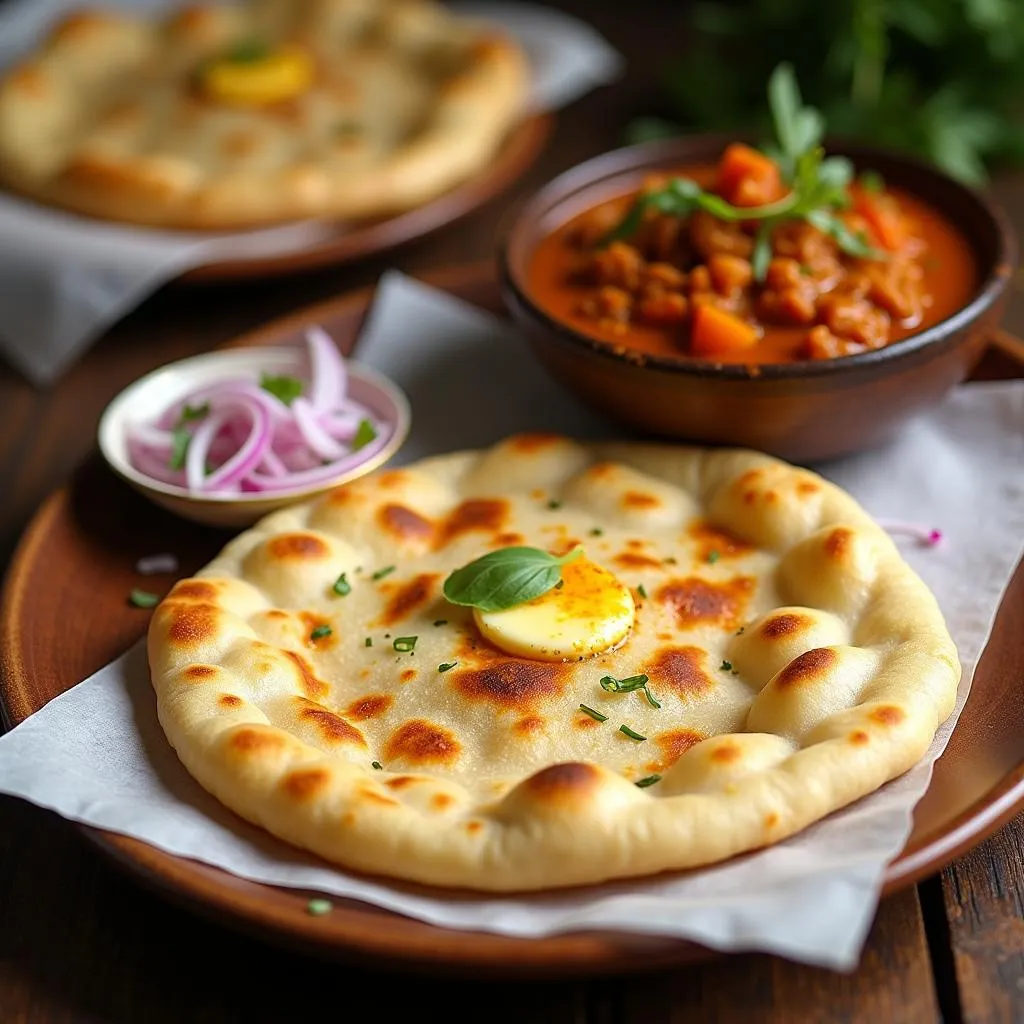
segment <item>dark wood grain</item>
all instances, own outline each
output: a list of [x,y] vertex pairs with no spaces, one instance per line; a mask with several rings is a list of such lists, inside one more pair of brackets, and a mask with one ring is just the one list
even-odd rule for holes
[[920,907],[914,889],[885,900],[880,908],[858,971],[846,975],[803,966],[773,957],[748,955],[622,984],[615,996],[617,1019],[625,1024],[643,1024],[654,1019],[675,1024],[727,1019],[757,1021],[761,1024],[787,1024],[795,1020],[841,1024],[867,1021],[890,1024],[940,1020]]
[[[124,877],[65,823],[16,801],[0,799],[0,1022],[277,1021],[352,1012],[385,1022],[406,997],[446,1018],[577,1022],[748,1020],[825,1021],[937,1020],[928,946],[912,893],[883,902],[859,971],[843,976],[750,956],[633,983],[600,980],[585,984],[491,986],[379,977],[280,952],[185,912]],[[387,265],[411,271],[489,256],[506,211],[552,175],[619,143],[628,118],[652,104],[660,61],[680,45],[682,16],[674,6],[646,0],[625,4],[546,0],[590,19],[628,57],[629,73],[615,88],[598,90],[561,114],[554,138],[537,165],[507,194],[460,224],[375,262],[268,283],[164,290],[120,323],[53,389],[37,392],[10,371],[0,370],[0,554],[5,564],[21,529],[48,493],[65,480],[91,449],[99,411],[124,384],[154,366],[211,347],[273,316],[373,281]],[[948,1021],[963,1020],[1023,1020],[1024,938],[1019,899],[1024,839],[1019,821],[946,873],[943,882],[956,967],[955,999],[941,1005]],[[1024,226],[1024,176],[998,181],[995,191],[1020,231]],[[1006,322],[1012,333],[1024,334],[1024,298],[1015,295]],[[1007,363],[992,355],[983,367],[990,377],[1005,375]]]
[[[1006,828],[943,873],[941,889],[948,915],[948,928],[957,987],[958,1009],[964,1020],[972,1022],[1024,1021],[1024,822],[1019,817]],[[1012,680],[1018,692],[1024,692],[1024,635],[1018,619],[1012,632],[1014,650],[1010,653],[1017,670]],[[989,714],[998,715],[998,708],[991,708]]]

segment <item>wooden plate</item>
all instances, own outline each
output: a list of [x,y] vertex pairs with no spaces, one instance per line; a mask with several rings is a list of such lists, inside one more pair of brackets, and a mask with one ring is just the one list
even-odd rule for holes
[[271,277],[351,262],[379,254],[430,233],[474,211],[510,187],[538,158],[553,130],[555,115],[545,114],[529,118],[513,129],[496,156],[479,174],[424,205],[388,218],[341,225],[328,237],[305,249],[276,256],[226,260],[191,269],[178,278],[179,283],[210,283]]
[[[198,568],[216,553],[229,535],[183,522],[149,504],[116,479],[96,456],[81,467],[70,484],[50,497],[29,526],[12,563],[0,608],[0,705],[11,725],[22,721],[52,698],[123,652],[146,629],[148,613],[127,608],[125,596],[139,581],[133,567],[139,556],[173,550],[180,558],[182,575]],[[711,954],[687,942],[617,934],[576,933],[533,941],[441,929],[357,903],[336,901],[334,913],[317,919],[305,913],[307,894],[255,884],[192,861],[172,857],[135,840],[87,829],[86,833],[134,874],[201,911],[313,951],[392,966],[483,975],[558,976],[631,972],[690,961]],[[1024,564],[1020,565],[1004,600],[990,642],[979,666],[971,698],[915,816],[915,827],[906,849],[887,871],[885,893],[894,892],[937,870],[996,830],[1024,806],[1024,687],[1020,686],[1024,661]],[[320,323],[352,346],[372,293],[368,290],[309,308],[238,339],[234,344],[274,344],[307,323]],[[487,268],[472,267],[434,275],[427,280],[489,310],[500,309],[497,287]],[[979,376],[990,378],[1024,376],[1024,350],[1011,355],[1014,340],[1002,338],[981,363]],[[165,590],[173,580],[156,576],[150,587]]]

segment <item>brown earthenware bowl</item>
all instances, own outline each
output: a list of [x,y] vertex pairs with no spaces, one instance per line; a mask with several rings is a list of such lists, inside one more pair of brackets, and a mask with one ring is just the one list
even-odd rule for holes
[[502,237],[498,258],[504,301],[542,364],[563,384],[597,410],[645,434],[700,443],[752,447],[796,462],[813,462],[882,444],[905,420],[934,403],[968,375],[997,326],[1017,256],[1017,240],[1004,214],[991,202],[928,165],[901,155],[854,145],[829,146],[829,152],[849,156],[859,168],[873,167],[890,183],[910,191],[943,213],[963,235],[976,256],[979,285],[971,301],[952,317],[884,348],[830,360],[752,366],[626,353],[549,316],[531,298],[527,274],[533,251],[542,238],[582,211],[639,186],[649,172],[716,160],[729,140],[724,137],[703,135],[619,149],[581,164],[553,180],[517,210]]

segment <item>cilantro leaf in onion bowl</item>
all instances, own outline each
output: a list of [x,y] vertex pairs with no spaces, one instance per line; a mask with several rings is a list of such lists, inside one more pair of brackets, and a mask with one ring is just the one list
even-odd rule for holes
[[153,501],[186,518],[214,525],[247,526],[268,512],[341,485],[382,465],[399,449],[409,430],[410,414],[406,398],[391,381],[362,365],[344,360],[330,336],[319,327],[309,327],[300,346],[227,350],[195,357],[162,367],[131,385],[108,405],[99,427],[100,448],[113,470]]

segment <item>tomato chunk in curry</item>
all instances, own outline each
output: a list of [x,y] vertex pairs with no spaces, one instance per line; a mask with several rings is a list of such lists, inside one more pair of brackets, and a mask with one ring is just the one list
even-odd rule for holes
[[[700,208],[683,217],[647,210],[636,231],[626,238],[608,242],[640,193],[622,194],[576,216],[542,240],[532,258],[529,283],[532,297],[550,316],[618,347],[658,356],[686,356],[718,362],[773,363],[832,358],[880,348],[949,317],[971,300],[978,281],[970,245],[939,212],[907,192],[864,178],[849,187],[850,205],[838,215],[847,231],[868,245],[878,258],[863,258],[846,253],[834,238],[802,219],[783,220],[767,229],[770,247],[756,280],[754,250],[759,221],[723,220]],[[763,155],[738,144],[728,148],[717,166],[688,167],[647,179],[643,190],[659,189],[671,178],[688,178],[736,207],[757,207],[777,201],[788,192],[774,163]]]

